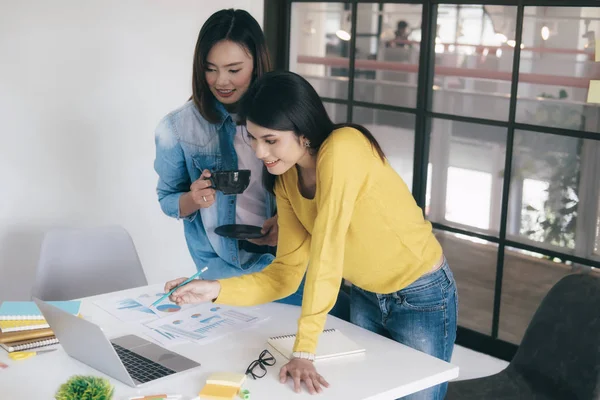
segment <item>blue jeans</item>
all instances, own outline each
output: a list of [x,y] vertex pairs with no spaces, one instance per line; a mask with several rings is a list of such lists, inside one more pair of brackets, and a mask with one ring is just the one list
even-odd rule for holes
[[[420,278],[402,290],[389,294],[377,294],[352,286],[350,298],[350,321],[359,326],[392,339],[398,342],[448,362],[450,361],[456,336],[458,301],[457,291],[453,275],[445,259],[441,268]],[[403,397],[404,400],[444,400],[447,388],[447,382],[434,387]],[[409,364],[400,368],[410,368]]]

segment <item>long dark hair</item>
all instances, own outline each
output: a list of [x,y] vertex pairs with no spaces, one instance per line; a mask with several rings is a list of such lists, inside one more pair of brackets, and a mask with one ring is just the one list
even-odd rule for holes
[[208,54],[214,45],[223,40],[229,40],[243,47],[253,57],[253,80],[271,70],[271,63],[263,32],[255,19],[247,12],[243,10],[225,9],[217,12],[210,16],[200,30],[194,53],[192,85],[193,94],[191,98],[201,114],[208,122],[215,123],[221,121],[214,104],[215,99],[206,82],[205,74],[207,67],[206,62]]
[[[369,140],[381,159],[385,162],[385,155],[377,141],[368,129],[360,125],[348,123],[334,124],[329,117],[325,108],[319,96],[309,82],[299,75],[286,71],[276,71],[267,73],[255,81],[241,99],[238,112],[239,117],[244,121],[249,120],[258,125],[269,129],[283,131],[292,131],[299,137],[303,135],[310,141],[310,147],[313,151],[317,151],[330,134],[336,129],[343,127],[351,127],[360,131]],[[263,175],[263,184],[268,191],[273,193],[276,176],[268,173],[266,169]]]

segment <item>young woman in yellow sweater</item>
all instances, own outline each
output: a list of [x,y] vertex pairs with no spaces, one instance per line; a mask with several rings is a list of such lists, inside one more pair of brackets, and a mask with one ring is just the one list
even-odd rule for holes
[[[276,194],[279,221],[279,243],[275,260],[261,272],[216,281],[198,280],[179,288],[171,297],[178,304],[212,301],[224,304],[246,306],[271,302],[294,293],[306,271],[306,280],[293,359],[280,370],[280,378],[284,384],[290,375],[298,392],[302,381],[310,393],[320,392],[329,385],[313,366],[314,353],[328,313],[335,303],[343,277],[351,283],[351,321],[360,326],[442,359],[450,361],[456,333],[457,309],[456,285],[440,245],[402,178],[391,168],[374,136],[360,125],[332,124],[318,95],[305,79],[291,72],[271,72],[258,79],[242,99],[240,111],[246,122],[247,138],[257,157],[263,161],[269,174],[264,174],[265,187]],[[406,397],[406,399],[444,399],[446,384]],[[170,290],[186,278],[166,283],[165,290]],[[398,360],[398,372],[411,367]]]

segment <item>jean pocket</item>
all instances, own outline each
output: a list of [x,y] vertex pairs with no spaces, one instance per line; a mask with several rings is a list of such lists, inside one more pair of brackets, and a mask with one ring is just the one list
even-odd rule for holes
[[410,309],[418,311],[441,311],[446,309],[447,305],[447,300],[446,291],[441,282],[436,282],[414,287],[412,285],[407,288],[394,293],[394,297],[397,303]]

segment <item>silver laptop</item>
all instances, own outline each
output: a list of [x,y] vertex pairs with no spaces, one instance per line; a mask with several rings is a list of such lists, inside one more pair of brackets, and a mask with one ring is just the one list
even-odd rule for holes
[[34,297],[35,302],[64,349],[68,355],[132,387],[136,387],[200,366],[200,364],[135,335],[127,335],[109,340],[99,326],[62,310]]

